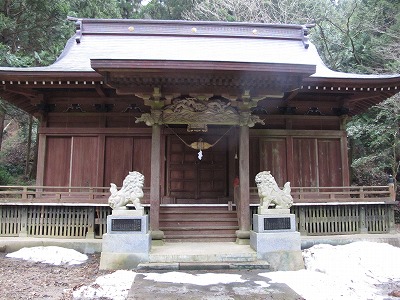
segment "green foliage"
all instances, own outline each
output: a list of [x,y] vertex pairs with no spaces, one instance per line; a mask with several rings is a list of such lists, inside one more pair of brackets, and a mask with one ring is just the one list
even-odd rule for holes
[[353,160],[352,164],[354,181],[359,184],[387,184],[387,175],[390,174],[395,177],[399,173],[400,151],[400,94],[374,107],[364,114],[354,117],[348,124],[347,128],[348,136],[352,145],[352,152]]
[[174,20],[178,20],[183,19],[183,15],[186,11],[190,11],[194,4],[194,0],[151,0],[147,5],[143,6],[138,15],[138,17],[148,19],[157,19]]
[[0,185],[8,185],[13,184],[13,178],[11,174],[2,166],[0,164]]
[[119,1],[115,0],[110,0],[106,1],[102,0],[92,0],[88,1],[84,0],[70,0],[71,5],[69,13],[70,16],[82,18],[121,18],[121,14],[119,6]]
[[396,2],[384,0],[344,0],[331,3],[325,7],[325,13],[315,13],[316,29],[312,34],[313,39],[317,46],[324,60],[331,68],[348,72],[371,73],[379,73],[393,71],[393,67],[397,66],[400,56],[390,58],[386,55],[384,49],[387,45],[398,44],[398,35],[399,25],[398,21],[400,16],[400,2]]
[[35,52],[47,51],[48,55],[51,55],[53,47],[64,41],[66,34],[70,33],[66,28],[65,18],[69,9],[69,2],[64,0],[44,1],[46,0],[14,0],[12,1],[4,1],[0,7],[0,28],[1,36],[0,43],[3,60],[0,62],[4,65],[15,66],[40,65],[40,61],[36,60],[34,55]]
[[140,13],[142,7],[141,0],[119,0],[119,5],[121,17],[125,19],[135,19],[139,18],[139,11]]
[[7,172],[13,176],[17,176],[23,174],[25,165],[25,159],[26,141],[21,135],[15,134],[14,136],[10,137],[3,142],[2,149],[0,153],[0,164]]

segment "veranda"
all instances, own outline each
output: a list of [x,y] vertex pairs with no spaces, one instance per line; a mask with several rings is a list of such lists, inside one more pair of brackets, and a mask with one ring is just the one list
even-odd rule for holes
[[[107,202],[109,195],[109,188],[103,187],[84,188],[80,187],[0,186],[0,236],[76,238],[101,238],[106,231],[106,217],[112,212]],[[392,233],[396,232],[394,212],[395,200],[394,184],[386,186],[372,186],[364,187],[360,186],[340,187],[292,187],[294,202],[291,212],[296,215],[297,229],[303,236],[344,235],[367,233]],[[256,188],[252,188],[250,192],[251,197],[250,208],[251,215],[257,212],[259,200]],[[238,212],[236,208],[239,198],[236,191],[233,203],[227,203],[226,209]],[[151,209],[149,202],[149,190],[145,189],[143,203],[148,214]],[[162,204],[166,207],[174,204]]]

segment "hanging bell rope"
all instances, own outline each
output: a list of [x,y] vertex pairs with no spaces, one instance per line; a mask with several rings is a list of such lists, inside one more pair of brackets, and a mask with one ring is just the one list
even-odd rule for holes
[[189,144],[180,137],[172,128],[167,125],[169,124],[165,124],[167,128],[169,128],[174,135],[180,139],[186,146],[196,150],[199,150],[198,157],[200,161],[203,157],[202,150],[206,150],[215,146],[223,137],[229,133],[229,131],[235,126],[232,126],[216,141],[212,144],[210,144],[206,142],[204,142],[202,138],[199,138],[199,140],[190,144]]

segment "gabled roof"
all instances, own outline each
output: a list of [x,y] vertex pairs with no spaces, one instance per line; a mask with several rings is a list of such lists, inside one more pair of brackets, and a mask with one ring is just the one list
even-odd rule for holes
[[314,66],[315,53],[307,51],[308,39],[303,33],[308,29],[304,26],[296,25],[273,25],[242,23],[200,22],[175,21],[91,19],[77,20],[77,32],[68,42],[63,52],[57,61],[50,66],[27,68],[2,68],[2,70],[14,71],[57,72],[94,72],[90,60],[123,60],[146,61],[171,61],[237,63],[308,65]]
[[[24,68],[0,67],[0,83],[4,90],[0,95],[6,98],[22,89],[28,90],[24,94],[31,98],[47,89],[71,85],[102,86],[115,89],[118,94],[132,94],[141,90],[150,91],[154,86],[158,86],[171,93],[177,92],[180,87],[185,92],[195,85],[204,93],[213,85],[221,89],[221,93],[229,91],[237,95],[240,91],[249,90],[255,95],[282,94],[291,101],[295,101],[303,92],[306,99],[317,93],[329,93],[341,91],[344,106],[347,99],[357,98],[357,102],[368,101],[357,108],[353,103],[351,114],[356,114],[392,95],[400,91],[400,75],[360,75],[332,71],[324,65],[315,47],[308,40],[308,27],[303,25],[292,25],[209,22],[95,19],[76,19],[77,28],[76,33],[68,42],[63,52],[56,62],[49,66]],[[371,90],[370,95],[364,93],[363,88]],[[355,97],[362,91],[363,97]]]

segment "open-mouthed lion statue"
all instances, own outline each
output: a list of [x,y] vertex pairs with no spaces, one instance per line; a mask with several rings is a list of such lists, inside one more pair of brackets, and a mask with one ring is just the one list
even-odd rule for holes
[[140,200],[144,195],[142,190],[144,183],[144,175],[136,171],[133,171],[128,174],[124,180],[122,188],[119,191],[114,183],[109,184],[111,185],[110,191],[111,195],[108,200],[109,205],[113,209],[126,209],[126,205],[130,203],[134,204],[136,210],[143,210]]
[[264,171],[257,174],[255,178],[255,181],[258,188],[258,192],[260,199],[260,207],[259,212],[265,212],[271,204],[275,204],[275,209],[288,209],[292,206],[293,202],[293,197],[289,194],[291,193],[290,182],[286,182],[282,191],[277,184],[274,177],[271,175],[270,171]]

